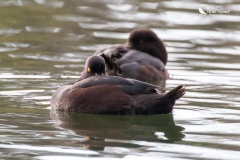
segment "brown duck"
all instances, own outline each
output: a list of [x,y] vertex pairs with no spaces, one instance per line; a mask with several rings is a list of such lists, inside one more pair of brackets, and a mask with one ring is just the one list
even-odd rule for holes
[[105,59],[106,63],[107,73],[110,75],[119,76],[127,78],[131,78],[136,79],[143,81],[150,82],[154,82],[168,79],[169,77],[168,71],[165,67],[168,59],[168,55],[165,47],[162,41],[152,30],[148,29],[138,29],[131,32],[126,44],[122,44],[115,45],[96,51],[95,55],[100,55]]
[[53,94],[51,100],[51,105],[52,109],[60,110],[70,112],[76,112],[96,114],[164,114],[172,112],[175,101],[180,98],[185,94],[185,88],[181,85],[173,89],[166,93],[160,93],[158,89],[160,89],[159,87],[148,83],[132,79],[125,78],[114,76],[107,76],[105,73],[105,62],[103,58],[99,56],[92,56],[87,59],[84,70],[82,74],[76,83],[72,84],[65,85],[57,89]]

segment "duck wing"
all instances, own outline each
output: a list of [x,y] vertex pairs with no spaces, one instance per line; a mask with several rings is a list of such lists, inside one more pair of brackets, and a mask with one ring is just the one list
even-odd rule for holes
[[116,64],[120,66],[129,63],[138,63],[140,65],[150,65],[154,67],[160,71],[165,69],[165,66],[163,62],[159,59],[148,54],[147,53],[135,50],[129,50],[126,54],[121,57],[121,59],[117,60],[116,59]]
[[132,79],[119,77],[115,76],[94,76],[77,82],[69,89],[72,90],[78,88],[78,89],[83,88],[91,87],[93,86],[104,85],[119,86],[123,89],[122,90],[131,95],[142,94],[158,93],[160,92],[156,89],[161,89],[160,87],[147,83],[140,81]]
[[132,104],[134,100],[132,97],[122,90],[120,86],[103,84],[104,85],[89,86],[91,87],[83,88],[74,88],[69,91],[68,96],[68,102],[70,102],[70,104],[68,107],[68,111],[73,112],[89,113],[94,114],[127,114],[131,111],[133,106]]

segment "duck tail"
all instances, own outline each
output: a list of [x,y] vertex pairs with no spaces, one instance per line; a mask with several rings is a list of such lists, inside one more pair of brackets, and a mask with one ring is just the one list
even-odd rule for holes
[[181,98],[186,92],[186,90],[184,86],[182,85],[180,85],[175,88],[164,94],[161,98],[168,99],[177,100]]
[[154,107],[157,107],[154,109],[161,114],[164,114],[172,112],[174,105],[176,100],[180,99],[186,92],[186,90],[184,86],[182,85],[180,85],[166,93],[161,97],[157,100],[161,103],[157,104],[159,105]]
[[[182,85],[177,86],[177,87],[162,95],[163,94],[143,94],[139,96],[137,96],[137,98],[133,104],[135,114],[150,114],[148,115],[155,114],[164,114],[171,113],[173,109],[176,100],[177,100],[182,97],[185,93],[186,91],[184,86]],[[145,100],[148,99],[147,101]]]

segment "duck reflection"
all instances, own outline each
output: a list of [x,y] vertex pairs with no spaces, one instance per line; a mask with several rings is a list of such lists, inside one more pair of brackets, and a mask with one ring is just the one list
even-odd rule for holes
[[[85,141],[81,142],[87,148],[93,150],[104,150],[104,146],[115,146],[124,145],[124,147],[139,147],[139,145],[129,142],[128,144],[124,143],[129,140],[134,141],[142,141],[155,142],[162,141],[160,142],[170,143],[176,141],[181,141],[185,136],[182,132],[184,128],[175,124],[172,114],[159,115],[143,116],[103,115],[75,113],[68,113],[55,110],[51,110],[51,117],[55,122],[56,126],[61,128],[70,130],[79,135],[85,136]],[[113,141],[106,140],[111,138]],[[120,144],[119,140],[120,141],[125,142]]]

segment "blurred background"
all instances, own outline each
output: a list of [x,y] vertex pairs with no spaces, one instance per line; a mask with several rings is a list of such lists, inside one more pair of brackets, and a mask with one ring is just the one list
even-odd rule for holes
[[[240,100],[239,96],[240,88],[240,62],[239,58],[240,42],[240,2],[236,0],[175,1],[171,0],[162,1],[152,0],[146,1],[140,0],[12,0],[2,0],[0,4],[0,133],[0,159],[70,159],[84,158],[89,159],[99,159],[103,158],[116,159],[142,159],[219,159],[239,159],[240,135]],[[138,28],[150,28],[164,41],[169,55],[167,67],[172,78],[166,81],[166,88],[170,89],[180,84],[186,85],[188,91],[184,97],[176,103],[173,113],[166,115],[144,116],[109,116],[77,114],[60,114],[50,112],[49,107],[51,95],[58,87],[66,83],[75,81],[82,72],[86,58],[91,55],[97,50],[113,44],[123,44],[132,30]]]

